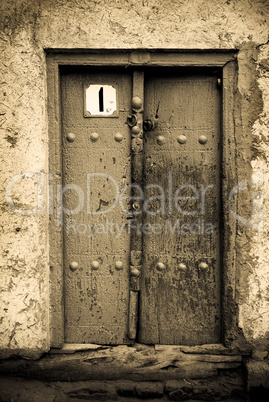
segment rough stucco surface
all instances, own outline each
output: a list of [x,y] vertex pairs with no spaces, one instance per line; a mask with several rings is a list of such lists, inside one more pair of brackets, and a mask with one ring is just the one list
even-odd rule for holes
[[[7,0],[0,5],[0,39],[1,61],[0,84],[1,198],[1,252],[0,259],[1,281],[0,344],[4,357],[14,353],[32,357],[49,349],[49,308],[47,216],[41,207],[39,212],[28,216],[13,212],[6,204],[5,195],[6,187],[13,175],[25,172],[36,172],[41,175],[31,178],[24,178],[16,182],[13,189],[13,200],[18,208],[36,208],[38,196],[36,182],[47,170],[47,150],[48,144],[46,98],[46,60],[44,48],[168,48],[191,49],[239,49],[237,100],[243,104],[237,121],[238,161],[237,166],[238,180],[249,179],[256,170],[263,170],[263,183],[258,183],[259,189],[263,191],[265,224],[263,232],[256,232],[238,223],[238,232],[236,253],[240,262],[237,267],[236,280],[239,325],[245,338],[257,348],[268,349],[269,325],[268,311],[269,267],[268,261],[269,249],[269,184],[269,159],[268,130],[269,96],[268,32],[269,4],[267,0],[192,0],[188,1],[164,0]],[[239,196],[239,210],[242,215],[250,212],[245,200],[252,196]]]
[[[268,132],[269,120],[268,116],[269,104],[269,69],[268,71],[269,49],[267,44],[259,47],[255,59],[257,63],[257,84],[261,93],[263,104],[263,109],[258,118],[253,123],[251,127],[252,137],[251,135],[252,147],[251,160],[252,174],[252,178],[256,176],[257,180],[252,181],[252,194],[256,200],[260,201],[263,207],[260,212],[261,226],[262,231],[254,234],[250,232],[251,239],[246,248],[248,252],[245,253],[244,261],[247,266],[246,271],[246,276],[241,279],[246,282],[244,286],[242,282],[242,290],[245,286],[245,294],[240,299],[241,302],[239,318],[239,325],[244,329],[244,333],[247,339],[254,340],[254,348],[268,351],[269,335],[269,299],[268,295],[269,285],[269,251],[268,244],[269,222],[269,202],[268,204],[269,190],[268,183],[269,183],[268,160],[269,153],[268,140]],[[266,357],[266,353],[260,355]]]

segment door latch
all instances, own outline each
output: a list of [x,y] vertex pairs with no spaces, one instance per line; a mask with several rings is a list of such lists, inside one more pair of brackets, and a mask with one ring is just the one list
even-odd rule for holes
[[151,131],[158,127],[158,117],[160,102],[159,100],[155,115],[153,118],[144,120],[143,125],[144,132],[145,131]]
[[151,131],[155,129],[156,128],[157,128],[158,123],[158,119],[156,118],[151,119],[153,120],[149,119],[144,120],[143,125],[144,132],[145,131]]
[[137,118],[136,114],[132,114],[128,116],[127,119],[127,123],[130,128],[131,128],[137,125]]
[[143,127],[144,131],[151,131],[153,128],[153,124],[151,120],[149,119],[145,120],[143,123]]

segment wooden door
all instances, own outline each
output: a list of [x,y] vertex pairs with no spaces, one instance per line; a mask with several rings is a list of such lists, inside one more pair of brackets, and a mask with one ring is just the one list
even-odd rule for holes
[[143,265],[141,285],[139,338],[141,342],[157,344],[181,344],[190,345],[219,342],[220,338],[220,155],[220,91],[217,85],[217,77],[213,74],[196,71],[192,73],[163,71],[155,74],[148,74],[145,80],[145,118],[158,118],[157,128],[144,134],[144,162],[145,198],[149,200],[143,221],[148,225],[150,234],[143,234]]
[[[127,336],[129,288],[129,257],[130,239],[125,229],[126,215],[119,204],[115,202],[117,195],[131,180],[130,149],[130,139],[129,128],[126,123],[131,101],[131,75],[123,71],[119,72],[88,70],[73,71],[69,69],[62,74],[62,112],[63,160],[64,206],[66,211],[64,218],[64,290],[65,328],[65,343],[93,343],[106,344],[129,343]],[[93,117],[85,108],[85,91],[91,85],[99,85],[98,93],[103,106],[98,105],[100,111],[93,110]],[[110,86],[116,90],[116,111],[112,114],[105,114],[105,92],[99,90]],[[79,209],[79,201],[83,204]],[[72,215],[67,213],[71,209]]]
[[[161,71],[145,73],[145,81],[135,85],[145,89],[144,106],[144,118],[153,121],[153,129],[144,132],[143,147],[143,163],[135,166],[137,178],[143,176],[142,189],[144,196],[141,207],[143,212],[139,222],[142,241],[140,250],[133,249],[135,239],[128,228],[130,206],[127,199],[116,197],[123,191],[127,197],[126,185],[131,184],[134,169],[131,148],[131,132],[130,128],[131,100],[134,95],[133,72],[84,70],[76,71],[66,69],[61,80],[62,102],[64,224],[64,277],[65,343],[80,343],[118,344],[132,342],[193,345],[220,341],[220,92],[218,88],[216,75],[210,72]],[[131,314],[138,314],[136,318],[130,316],[130,293],[134,294],[130,277],[131,255],[137,255],[135,251],[142,252],[142,264],[140,268],[139,285],[134,289],[139,298],[139,309]],[[99,113],[90,113],[85,108],[85,89],[91,85],[98,85]],[[111,114],[105,115],[105,86],[113,87],[116,91],[116,110]],[[128,338],[128,321],[139,322],[136,339]],[[135,78],[143,81],[143,74],[139,72]],[[143,99],[143,89],[139,92]]]

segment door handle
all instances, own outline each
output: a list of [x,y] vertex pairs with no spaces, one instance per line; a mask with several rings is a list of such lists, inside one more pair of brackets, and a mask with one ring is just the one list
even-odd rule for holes
[[155,115],[155,117],[144,120],[143,125],[144,132],[145,131],[151,131],[157,128],[158,124],[159,110],[160,102],[159,100]]
[[151,120],[149,119],[145,120],[143,123],[143,127],[144,131],[151,131],[153,128],[153,124]]
[[143,121],[143,127],[144,131],[153,131],[156,127],[157,129],[158,123],[158,118],[153,118],[151,119],[147,119]]

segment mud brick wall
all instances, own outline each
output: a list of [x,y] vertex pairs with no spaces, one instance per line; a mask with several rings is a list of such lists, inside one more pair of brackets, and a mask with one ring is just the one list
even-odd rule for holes
[[[250,190],[238,195],[238,209],[240,216],[250,219],[252,198],[258,200],[263,197],[264,223],[256,231],[238,221],[234,254],[235,262],[235,288],[231,313],[242,336],[242,341],[249,345],[257,359],[266,359],[269,342],[269,267],[269,145],[268,141],[269,91],[269,4],[267,0],[193,0],[187,1],[167,0],[7,0],[0,4],[0,100],[1,228],[0,277],[1,284],[0,345],[3,358],[15,354],[34,358],[49,350],[49,268],[48,215],[46,207],[46,196],[38,185],[48,173],[48,141],[46,55],[45,49],[117,49],[124,48],[137,49],[170,48],[183,49],[238,49],[238,61],[235,121],[237,154],[236,169],[238,183],[246,179]],[[6,203],[6,190],[12,188],[12,200],[18,212],[13,211]],[[18,211],[38,207],[39,211],[34,214],[26,215]],[[22,175],[22,179],[16,181],[16,175]],[[16,185],[10,186],[15,177]]]

